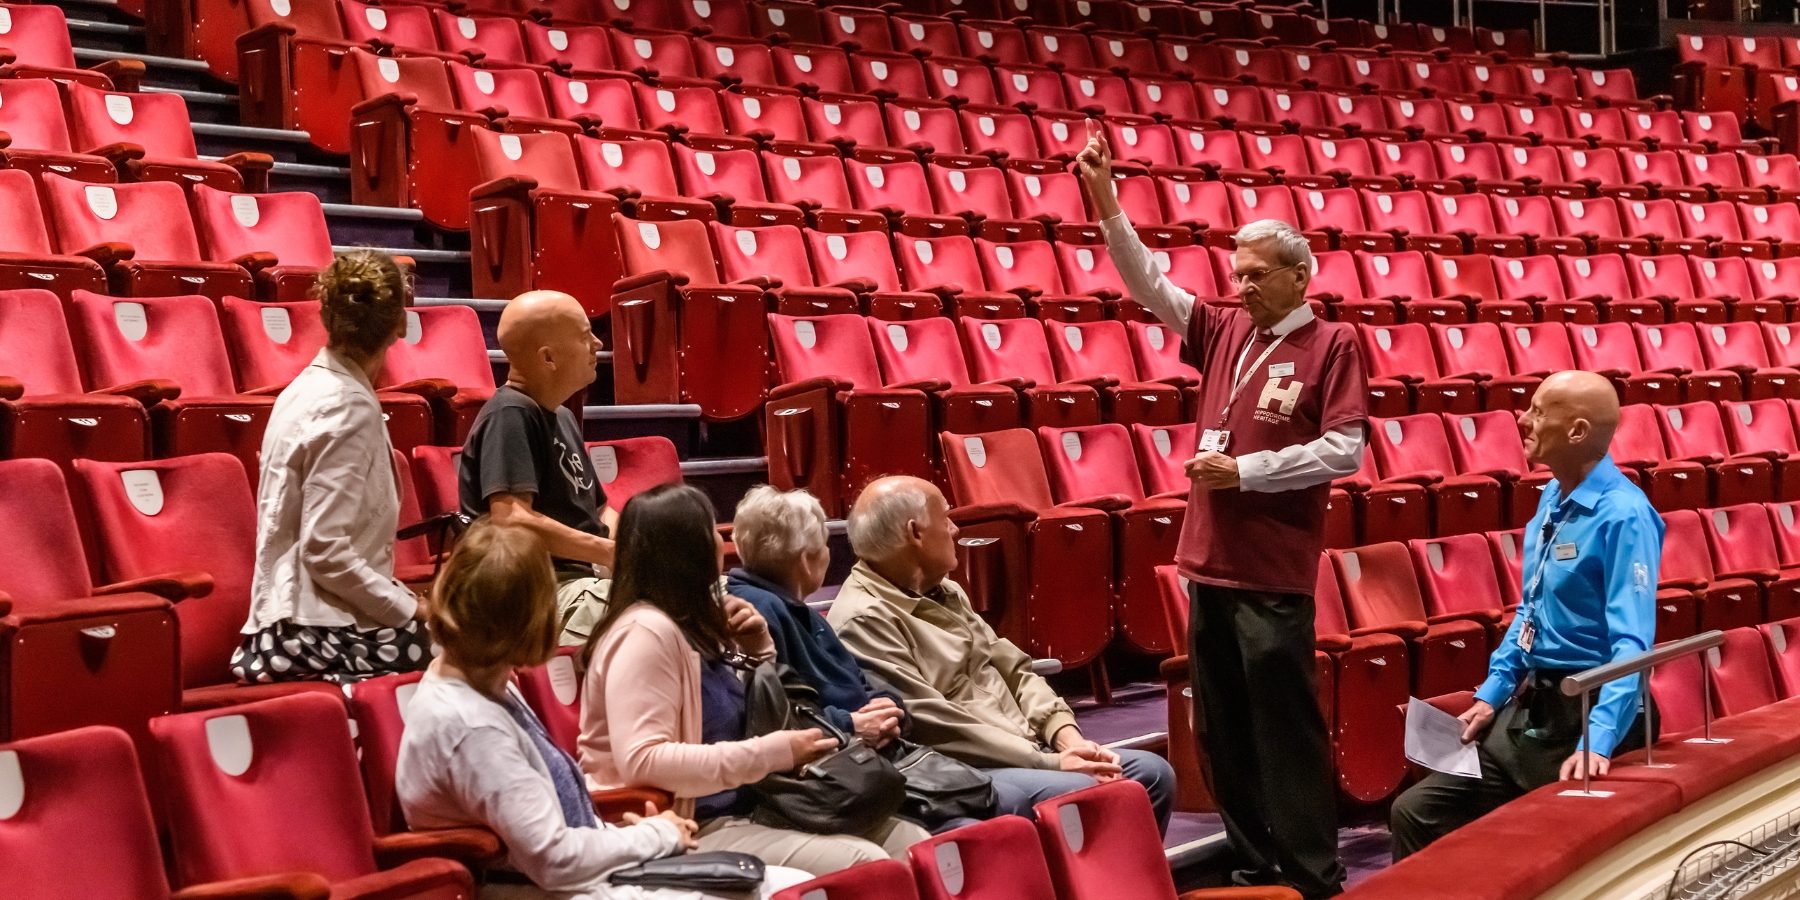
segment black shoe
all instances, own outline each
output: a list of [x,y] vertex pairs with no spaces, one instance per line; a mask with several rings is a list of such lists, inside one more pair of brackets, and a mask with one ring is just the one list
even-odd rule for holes
[[1285,884],[1279,870],[1245,869],[1237,869],[1232,871],[1229,881],[1232,885],[1241,887],[1258,886],[1276,886]]

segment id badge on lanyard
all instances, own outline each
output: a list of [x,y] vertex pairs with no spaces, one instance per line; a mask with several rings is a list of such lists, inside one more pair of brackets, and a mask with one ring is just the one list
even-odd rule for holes
[[1556,539],[1566,521],[1568,499],[1564,499],[1556,511],[1554,528],[1547,521],[1541,541],[1538,563],[1531,582],[1524,591],[1523,604],[1519,614],[1522,621],[1515,641],[1523,652],[1530,653],[1534,645],[1537,629],[1534,618],[1543,584],[1546,569],[1553,558],[1559,561],[1573,560],[1577,555],[1577,546],[1573,543],[1557,544]]

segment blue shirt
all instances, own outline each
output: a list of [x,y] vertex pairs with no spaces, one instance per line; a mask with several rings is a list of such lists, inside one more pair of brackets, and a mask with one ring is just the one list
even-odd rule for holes
[[[702,742],[708,744],[741,741],[747,736],[748,714],[745,683],[734,668],[724,660],[703,660],[701,674],[702,720]],[[694,818],[702,823],[726,816],[737,815],[747,811],[749,796],[738,789],[728,789],[696,799]]]
[[797,598],[789,597],[784,588],[742,569],[733,569],[728,576],[728,592],[751,603],[767,622],[779,661],[789,666],[820,694],[820,701],[829,720],[843,732],[855,733],[850,714],[862,708],[875,696],[886,696],[904,709],[904,704],[896,694],[872,686],[857,660],[844,645],[824,617]]
[[[1561,484],[1551,480],[1525,533],[1522,576],[1524,596],[1519,612],[1490,661],[1490,671],[1475,697],[1498,709],[1508,702],[1527,673],[1532,669],[1582,670],[1648,651],[1654,640],[1655,604],[1664,522],[1639,488],[1627,481],[1607,455],[1565,499]],[[1639,709],[1642,674],[1616,679],[1601,688],[1589,719],[1589,750],[1609,757]],[[1528,616],[1537,630],[1529,653],[1518,646],[1518,635]],[[1547,523],[1554,535],[1544,547]]]

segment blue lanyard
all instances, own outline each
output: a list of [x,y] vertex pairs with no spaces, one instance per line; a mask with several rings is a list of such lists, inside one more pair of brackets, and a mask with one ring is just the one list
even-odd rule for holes
[[1532,580],[1523,592],[1521,618],[1530,621],[1543,580],[1545,570],[1551,558],[1555,541],[1567,520],[1567,514],[1571,500],[1566,496],[1545,522],[1540,533],[1541,538],[1537,564]]

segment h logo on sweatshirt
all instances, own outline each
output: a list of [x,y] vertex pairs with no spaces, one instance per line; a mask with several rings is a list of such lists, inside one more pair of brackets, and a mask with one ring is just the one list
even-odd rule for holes
[[1266,381],[1258,402],[1258,412],[1265,410],[1277,412],[1284,417],[1291,417],[1306,383],[1298,380],[1291,380],[1286,388],[1282,387],[1283,378],[1271,378]]

